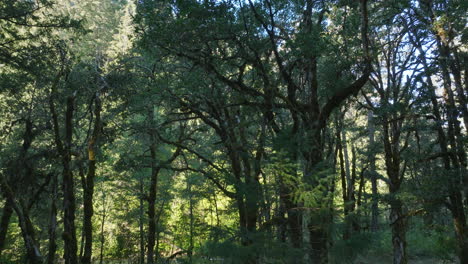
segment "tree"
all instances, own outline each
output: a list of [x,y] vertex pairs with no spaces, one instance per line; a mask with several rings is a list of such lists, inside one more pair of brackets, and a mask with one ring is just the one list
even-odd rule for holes
[[[155,47],[190,62],[233,91],[244,93],[242,105],[256,105],[260,107],[268,126],[277,133],[281,130],[275,119],[274,109],[284,109],[293,118],[292,134],[304,139],[307,144],[300,152],[305,164],[305,181],[313,188],[318,185],[320,179],[314,179],[313,172],[322,159],[321,131],[325,127],[330,113],[345,99],[360,89],[366,81],[370,72],[370,67],[365,67],[363,75],[344,87],[339,87],[324,105],[318,96],[319,82],[317,69],[320,57],[324,53],[310,54],[306,52],[307,45],[315,45],[311,41],[322,32],[326,4],[315,5],[310,1],[294,4],[283,2],[275,3],[268,1],[261,4],[251,2],[237,6],[232,3],[181,1],[176,7],[165,2],[155,3],[151,1],[143,1],[139,7],[140,17],[143,27],[143,47],[149,49]],[[323,220],[319,216],[309,222],[310,238],[312,258],[321,261],[326,259],[327,236],[325,226],[315,225]],[[236,141],[236,135],[232,133],[234,123],[228,123],[224,129],[222,120],[229,120],[235,116],[227,112],[216,113],[216,108],[210,112],[220,125],[211,124],[225,144],[228,139]],[[234,173],[240,180],[240,166],[250,167],[246,159],[240,161],[233,146],[226,145],[231,160]],[[361,7],[363,13],[362,30],[364,53],[367,53],[367,3],[362,0]],[[258,210],[253,206],[247,217],[252,217],[251,223],[246,223],[247,230],[255,230],[254,212]],[[299,222],[290,222],[292,230],[300,230]],[[287,22],[296,20],[301,21],[300,26],[296,28]],[[240,217],[243,218],[242,209],[244,202],[238,199]],[[282,17],[287,11],[293,11],[288,21]],[[258,76],[259,82],[252,82],[251,76]],[[296,235],[294,244],[299,245],[300,238]],[[161,16],[170,18],[162,23]],[[195,28],[201,29],[209,34],[204,34]],[[311,10],[320,10],[316,15]],[[368,54],[362,61],[368,61]],[[286,203],[296,207],[295,203]],[[175,30],[181,34],[173,34]],[[293,212],[290,207],[286,211]],[[302,79],[306,82],[295,81]],[[299,131],[300,126],[305,129]],[[278,74],[271,75],[272,71]],[[298,72],[302,77],[296,76]]]
[[175,260],[190,263],[213,261],[258,264],[277,262],[293,263],[368,262],[392,255],[394,263],[408,263],[414,255],[436,261],[457,255],[463,264],[467,258],[466,199],[466,112],[465,21],[466,7],[457,0],[385,1],[311,0],[219,1],[215,0],[69,1],[56,0],[0,1],[0,193],[0,263],[55,263],[61,254],[67,264],[111,261],[153,263]]

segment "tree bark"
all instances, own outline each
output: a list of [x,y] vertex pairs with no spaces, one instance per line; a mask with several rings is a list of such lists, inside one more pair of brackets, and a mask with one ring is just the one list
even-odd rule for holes
[[144,186],[143,179],[140,175],[139,184],[139,190],[140,194],[139,195],[139,223],[140,243],[140,247],[139,264],[144,264],[145,256],[145,244],[144,225]]
[[343,145],[342,136],[342,131],[341,120],[337,120],[339,124],[337,127],[337,136],[338,152],[340,168],[341,183],[342,191],[343,209],[344,213],[345,227],[343,233],[343,239],[346,240],[350,238],[350,230],[348,224],[349,220],[348,218],[349,210],[348,189],[347,184],[348,184],[346,172],[346,169]]
[[157,164],[157,159],[156,155],[157,151],[157,136],[154,125],[155,116],[154,115],[154,109],[150,107],[148,116],[150,126],[148,129],[150,157],[151,159],[151,173],[148,198],[148,230],[147,253],[147,264],[155,264],[155,252],[154,252],[156,237],[156,203],[158,188],[158,179],[159,173],[161,169],[160,164]]
[[91,264],[92,252],[93,232],[92,223],[92,219],[94,212],[93,206],[94,184],[94,180],[96,176],[96,152],[97,148],[96,145],[100,135],[101,131],[101,111],[102,109],[99,94],[96,94],[94,102],[95,103],[94,116],[94,123],[93,132],[89,140],[88,145],[88,172],[86,176],[85,181],[83,203],[83,209],[84,213],[83,218],[83,226],[85,242],[84,249],[84,254],[81,260],[81,264]]
[[189,178],[187,181],[187,190],[189,194],[189,215],[190,219],[189,238],[189,248],[187,252],[189,259],[189,263],[191,264],[193,263],[193,259],[194,239],[194,218],[193,209],[194,205],[192,189],[192,183],[191,185]]
[[292,195],[292,190],[285,186],[281,186],[282,190],[280,192],[280,197],[287,213],[287,223],[288,229],[287,229],[290,239],[291,243],[294,248],[301,248],[302,244],[302,215],[298,207],[300,207],[294,201]]
[[100,250],[99,263],[102,264],[103,264],[104,248],[105,238],[104,232],[105,222],[107,214],[107,208],[106,210],[107,202],[105,193],[103,190],[102,195],[102,200],[103,208],[101,221],[101,225],[100,232],[101,232],[100,237]]
[[400,200],[395,200],[390,203],[390,222],[392,233],[393,257],[393,264],[407,264],[406,241],[406,220],[402,210],[402,204]]
[[26,262],[29,264],[42,264],[42,255],[35,236],[35,232],[34,227],[30,219],[28,211],[22,207],[16,199],[15,195],[13,191],[6,180],[3,175],[0,174],[0,185],[3,191],[7,198],[11,200],[11,205],[17,216],[23,239],[25,244],[26,252]]
[[55,262],[55,256],[57,248],[56,238],[57,220],[57,209],[56,200],[58,200],[58,190],[57,192],[58,184],[58,175],[54,174],[52,182],[52,189],[51,204],[49,226],[49,233],[48,231],[49,239],[48,251],[47,262],[49,264],[54,264]]
[[5,246],[6,239],[8,232],[9,225],[13,212],[12,201],[8,198],[6,198],[4,206],[2,212],[2,216],[0,222],[0,256]]
[[[157,194],[158,176],[160,169],[156,164],[156,160],[152,160],[152,168],[150,184],[149,188],[148,203],[148,230],[147,253],[147,264],[155,264],[154,252],[156,232],[156,216],[155,209]],[[151,153],[152,159],[156,157],[155,147],[151,147]]]
[[[36,238],[34,226],[29,215],[29,210],[33,203],[26,204],[21,194],[18,198],[17,188],[13,188],[3,174],[0,174],[0,185],[6,198],[6,202],[15,212],[18,218],[19,225],[26,249],[26,262],[31,264],[42,263],[42,256],[38,242]],[[27,158],[28,151],[34,139],[33,124],[29,116],[25,121],[25,131],[23,135],[23,140],[22,147],[20,151],[16,166],[12,173],[17,173],[16,177],[25,181],[28,183],[32,183],[34,175],[33,169]],[[6,212],[6,216],[8,216],[8,212]],[[6,219],[4,219],[6,224]]]
[[[468,263],[468,240],[466,232],[466,218],[464,208],[462,204],[462,198],[461,191],[459,188],[461,182],[457,180],[453,180],[447,184],[449,185],[450,196],[449,194],[450,205],[449,210],[451,211],[458,245],[457,252],[461,263]],[[417,47],[421,55],[422,61],[427,79],[426,80],[432,106],[432,111],[435,117],[439,145],[442,153],[449,153],[449,148],[446,135],[442,126],[443,120],[440,111],[439,103],[436,96],[434,84],[432,82],[432,75],[427,62],[425,53],[416,34],[414,34],[414,38],[412,40],[413,44]],[[450,155],[443,155],[442,159],[444,167],[447,171],[453,170],[451,163]],[[460,162],[453,162],[454,169],[456,170]]]
[[23,209],[19,205],[15,204],[13,206],[18,217],[19,223],[21,230],[22,235],[24,240],[27,254],[27,262],[31,264],[38,264],[42,263],[42,255],[39,246],[35,237],[35,233],[33,225],[27,212],[23,212]]
[[402,201],[398,198],[396,196],[400,189],[401,184],[403,180],[403,176],[400,170],[400,151],[399,147],[400,141],[400,132],[401,124],[398,124],[399,121],[391,121],[392,136],[390,136],[388,120],[385,115],[383,118],[383,135],[386,171],[389,179],[389,194],[391,195],[390,206],[390,224],[392,232],[393,258],[393,264],[407,264],[406,241],[406,217],[403,212],[403,206]]
[[[321,201],[317,202],[317,208],[315,208],[311,211],[308,225],[310,250],[310,259],[311,263],[328,263],[328,248],[329,238],[328,229],[330,213],[331,208],[328,208],[329,202],[326,198],[328,190],[328,186],[323,191],[323,197]],[[311,145],[309,146],[309,151],[303,154],[305,155],[307,164],[305,170],[305,181],[311,186],[318,186],[319,182],[318,181],[317,175],[314,175],[318,164],[322,161],[321,129],[316,127],[309,127],[306,129],[312,133],[309,134]],[[323,190],[315,190],[319,192]]]
[[62,237],[64,240],[64,252],[65,264],[78,264],[77,251],[77,244],[75,222],[75,199],[74,180],[71,165],[71,151],[73,132],[73,122],[74,104],[75,100],[74,96],[67,97],[67,107],[65,119],[65,141],[62,158],[63,168],[63,183],[62,185],[64,198],[63,201],[64,219],[63,217],[64,225],[64,231]]
[[73,133],[73,118],[75,97],[70,95],[67,99],[67,107],[65,117],[65,140],[63,144],[60,133],[60,129],[58,119],[58,115],[55,108],[54,99],[58,82],[60,77],[60,73],[52,86],[51,93],[49,100],[49,107],[51,112],[55,142],[58,152],[61,156],[63,169],[62,174],[63,209],[64,214],[63,218],[64,226],[64,232],[61,234],[64,241],[64,254],[65,264],[77,264],[78,260],[77,255],[77,246],[75,222],[75,199],[73,174],[71,166],[71,149]]
[[468,244],[467,229],[466,218],[464,209],[462,196],[460,192],[453,192],[449,198],[451,206],[450,209],[452,215],[454,226],[457,243],[457,251],[459,259],[461,264],[468,263]]
[[368,113],[368,124],[369,142],[370,148],[368,149],[369,153],[368,156],[369,162],[369,166],[370,170],[369,170],[371,182],[372,197],[371,202],[372,200],[371,209],[371,224],[370,228],[372,232],[378,231],[379,227],[378,218],[379,220],[378,199],[377,178],[375,153],[373,148],[375,144],[375,129],[373,117],[374,113],[371,109]]

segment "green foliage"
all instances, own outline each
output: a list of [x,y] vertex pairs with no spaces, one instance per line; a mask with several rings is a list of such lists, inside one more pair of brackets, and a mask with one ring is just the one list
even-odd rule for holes
[[253,244],[248,246],[243,246],[231,240],[227,240],[223,242],[219,243],[209,241],[204,244],[200,250],[200,255],[208,259],[222,259],[226,263],[236,264],[245,263],[246,259],[256,258],[262,261],[262,263],[274,264],[291,263],[302,257],[304,253],[301,250],[295,249],[286,243],[278,242],[271,238],[271,235],[266,233],[257,233],[252,238],[252,240],[257,241]]
[[[104,259],[133,260],[147,250],[150,221],[155,221],[156,255],[161,264],[177,253],[177,263],[301,263],[311,257],[310,233],[322,233],[324,246],[330,245],[330,263],[383,263],[392,257],[392,235],[387,206],[402,202],[409,259],[450,261],[459,251],[450,211],[456,193],[461,195],[461,212],[466,213],[466,195],[463,183],[466,159],[466,129],[463,124],[466,49],[466,4],[462,1],[368,1],[369,17],[370,55],[362,45],[362,15],[358,1],[235,1],[197,0],[79,1],[57,0],[18,1],[0,0],[0,209],[7,197],[13,197],[16,207],[8,228],[5,247],[1,249],[0,263],[27,263],[25,241],[32,236],[43,256],[47,255],[51,231],[56,230],[57,256],[64,253],[64,191],[64,157],[70,154],[70,167],[75,185],[78,252],[83,240],[84,201],[87,193],[93,191],[93,257],[97,258],[102,250]],[[369,83],[351,97],[346,89],[361,76],[369,54],[372,58],[373,68]],[[57,143],[65,139],[68,99],[74,99],[70,151],[65,153]],[[380,231],[369,231],[374,205],[378,207]],[[102,103],[101,126],[95,131],[93,125],[96,119],[97,98]],[[31,230],[20,230],[18,214],[22,212],[31,224]],[[93,164],[97,165],[93,189],[85,176]],[[154,201],[156,219],[150,219],[149,206]],[[95,147],[95,160],[88,160],[90,147]],[[301,247],[294,247],[296,229]],[[375,191],[370,185],[374,175],[377,179]],[[341,168],[339,150],[346,156]],[[373,127],[367,121],[369,108]],[[99,136],[94,142],[92,136],[97,130]],[[58,191],[52,184],[57,176]],[[329,117],[325,106],[332,106]],[[58,212],[51,210],[54,201]],[[370,133],[376,137],[371,145]],[[149,198],[154,189],[157,197]]]
[[[451,228],[446,226],[437,224],[430,226],[423,224],[421,218],[415,218],[407,234],[408,250],[410,261],[420,259],[424,260],[445,261],[451,262],[455,253],[455,243]],[[346,240],[337,237],[331,249],[331,255],[333,256],[332,263],[371,263],[373,258],[382,260],[391,259],[392,253],[391,234],[390,229],[386,228],[376,233],[365,232],[353,235],[350,239]]]

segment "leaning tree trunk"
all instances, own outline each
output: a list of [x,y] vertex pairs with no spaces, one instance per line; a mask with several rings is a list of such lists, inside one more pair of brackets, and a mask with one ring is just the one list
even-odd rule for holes
[[27,210],[23,208],[20,204],[16,199],[13,191],[4,177],[0,174],[0,185],[3,191],[7,197],[7,199],[11,200],[11,205],[18,218],[19,225],[21,230],[21,234],[23,238],[25,244],[26,254],[26,263],[31,264],[42,264],[42,256],[35,235],[35,231]]
[[[36,238],[34,227],[29,214],[29,208],[22,199],[19,199],[17,195],[10,185],[6,178],[2,175],[0,175],[0,185],[7,200],[6,205],[11,206],[18,218],[19,225],[25,245],[26,253],[26,262],[31,264],[42,263],[42,256],[38,242]],[[23,144],[18,159],[18,164],[15,173],[17,173],[16,177],[19,177],[28,181],[32,180],[34,174],[32,168],[27,161],[27,153],[32,143],[34,137],[33,132],[33,124],[29,118],[27,118],[25,126],[25,132],[23,136]]]
[[40,251],[39,246],[35,237],[35,233],[33,225],[30,219],[29,214],[22,209],[18,204],[14,204],[14,208],[17,215],[21,230],[22,235],[25,242],[26,249],[27,255],[27,262],[30,264],[42,264],[42,256]]

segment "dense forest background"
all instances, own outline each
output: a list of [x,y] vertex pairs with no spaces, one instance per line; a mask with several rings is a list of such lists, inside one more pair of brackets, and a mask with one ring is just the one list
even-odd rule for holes
[[69,263],[241,263],[252,264],[275,263],[468,263],[467,211],[468,207],[467,138],[468,54],[467,1],[457,0],[51,0],[0,0],[0,263]]

